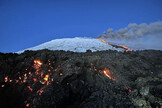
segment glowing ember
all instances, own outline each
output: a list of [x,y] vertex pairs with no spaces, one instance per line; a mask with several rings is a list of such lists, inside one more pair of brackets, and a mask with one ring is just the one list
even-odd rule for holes
[[34,63],[37,65],[41,66],[43,64],[39,61],[41,60],[34,60]]
[[47,81],[42,82],[41,80],[40,82],[41,84],[45,84],[46,82]]
[[48,81],[49,75],[45,75],[44,80],[47,81]]
[[40,96],[43,92],[43,90],[42,89],[38,90],[37,93],[39,93]]
[[30,75],[31,75],[31,72],[27,73]]
[[41,73],[41,77],[42,77],[44,73],[42,71]]
[[55,70],[56,72],[58,70],[58,66]]
[[60,76],[64,75],[62,74],[64,73],[60,73]]
[[30,104],[28,104],[30,103],[26,104],[26,107],[29,107]]
[[36,73],[38,76],[39,68],[41,67],[42,63],[40,60],[34,60],[34,67],[36,70],[35,74]]
[[40,90],[39,93],[40,96],[43,92],[43,90]]
[[36,82],[38,80],[35,78],[33,78],[33,81]]
[[113,78],[112,79],[111,74],[109,69],[105,69],[102,71],[105,75],[106,76],[110,79],[115,80],[117,80]]
[[60,65],[59,66],[53,71],[57,71],[59,69]]
[[51,84],[49,83],[51,82],[47,81],[47,85]]
[[24,74],[24,77],[23,82],[25,83],[27,79],[27,74]]
[[[23,74],[19,72],[18,73],[17,79],[11,79],[7,76],[4,77],[4,82],[16,83],[20,85],[25,84],[26,86],[26,89],[23,91],[29,90],[27,91],[31,91],[34,95],[34,93],[38,93],[38,95],[41,95],[43,93],[43,89],[47,87],[50,83],[54,81],[54,79],[49,76],[51,76],[54,74],[51,72],[54,68],[51,66],[47,70],[43,70],[43,68],[40,72],[41,66],[44,64],[39,60],[34,60],[34,63],[33,68],[37,70],[34,72],[28,71],[30,72],[26,72],[28,69],[24,69],[27,70],[25,71],[26,73]],[[33,89],[35,84],[36,81],[37,83],[37,81],[41,83],[43,87],[36,92]],[[30,107],[30,103],[27,103],[27,101],[25,102],[26,106],[26,107]],[[0,87],[5,87],[5,83],[4,85],[0,85]],[[54,70],[57,71],[59,67],[59,66]],[[46,74],[45,73],[46,71],[50,73]],[[60,75],[63,75],[61,72]],[[51,64],[51,63],[49,64],[50,66]],[[27,83],[29,85],[26,85]],[[51,62],[53,63],[55,62]],[[31,81],[32,79],[32,83]],[[33,88],[31,88],[32,86]]]
[[27,86],[30,91],[34,90],[29,86]]
[[23,81],[25,84],[26,80],[26,79],[24,79]]
[[28,75],[25,73],[24,76],[25,77]]
[[9,80],[9,82],[12,82],[12,80]]
[[7,75],[4,79],[5,82],[8,82],[8,77]]

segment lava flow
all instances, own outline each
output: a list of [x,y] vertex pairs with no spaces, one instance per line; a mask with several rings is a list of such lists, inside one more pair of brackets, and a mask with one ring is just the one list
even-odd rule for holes
[[[10,78],[9,76],[5,76],[4,78],[4,82],[7,84],[8,83],[13,83],[11,84],[16,85],[18,84],[20,86],[24,84],[28,86],[24,86],[24,91],[25,93],[27,89],[27,92],[32,92],[34,94],[38,94],[40,96],[43,92],[44,90],[42,89],[45,89],[50,83],[54,81],[54,80],[55,79],[51,78],[54,73],[52,73],[55,71],[57,71],[59,67],[58,65],[58,67],[54,69],[51,65],[50,60],[49,62],[49,59],[47,64],[48,64],[49,68],[47,72],[43,69],[41,69],[41,66],[44,65],[40,60],[35,60],[33,61],[34,63],[32,67],[35,69],[35,72],[30,72],[32,71],[27,72],[28,69],[25,69],[25,72],[21,74],[19,71],[17,75],[17,78]],[[30,103],[31,102],[27,100],[25,101],[26,105],[26,107],[29,107]],[[41,85],[40,87],[36,87],[35,85],[36,83],[40,83]],[[3,88],[4,86],[5,88],[5,84],[4,84],[0,86]],[[53,69],[53,72],[52,72],[51,73],[52,70]],[[45,73],[49,72],[48,73],[48,74]],[[26,103],[27,101],[29,103]]]
[[37,65],[39,68],[42,64],[42,62],[40,60],[34,60],[34,65]]
[[116,79],[112,77],[109,69],[105,69],[101,71],[103,72],[101,73],[105,73],[103,74],[108,77],[110,79],[115,81]]
[[124,45],[115,45],[108,42],[103,39],[99,38],[95,38],[99,40],[100,40],[105,43],[117,48],[121,48],[125,49],[126,52],[131,50],[131,49]]
[[103,42],[112,46],[112,44],[108,42],[103,39],[99,38],[95,38],[102,41]]
[[[20,86],[24,84],[28,86],[24,86],[24,92],[32,93],[33,94],[37,96],[35,99],[37,101],[38,101],[40,97],[38,96],[42,95],[42,94],[46,88],[50,84],[55,80],[52,77],[54,73],[55,72],[59,69],[60,65],[58,66],[54,69],[51,65],[50,61],[49,60],[47,64],[43,64],[40,60],[34,60],[34,63],[32,67],[36,70],[32,72],[31,71],[27,72],[28,69],[24,69],[26,70],[22,75],[18,72],[19,73],[17,77],[19,79],[12,79],[8,76],[5,76],[4,78],[4,82],[6,83],[10,83],[14,84],[18,83]],[[91,65],[93,70],[96,71],[97,71],[103,74],[111,80],[116,81],[116,79],[112,77],[112,74],[110,70],[106,68],[102,70],[95,69],[97,68],[92,64]],[[26,99],[24,103],[26,104],[26,107],[30,107],[32,104],[31,100],[30,99]],[[48,69],[44,70],[44,68],[42,68],[46,65],[50,66],[49,67]],[[131,92],[131,91],[127,86],[126,90],[129,92]],[[61,76],[65,75],[61,72],[58,74]],[[40,86],[38,87],[36,87],[36,83],[39,84],[40,82]],[[109,44],[109,43],[103,40],[102,41],[104,42]],[[1,87],[5,87],[5,85],[1,85]],[[58,83],[57,81],[56,83]]]
[[117,45],[120,47],[124,48],[126,52],[131,50],[131,49],[124,45]]

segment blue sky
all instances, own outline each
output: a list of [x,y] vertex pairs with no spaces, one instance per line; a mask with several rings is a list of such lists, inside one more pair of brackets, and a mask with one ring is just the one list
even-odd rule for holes
[[126,27],[130,23],[138,23],[136,24],[145,23],[149,23],[162,20],[162,0],[0,0],[0,52],[14,52],[35,46],[53,39],[61,38],[84,37],[96,37],[101,34],[109,28],[117,29]]

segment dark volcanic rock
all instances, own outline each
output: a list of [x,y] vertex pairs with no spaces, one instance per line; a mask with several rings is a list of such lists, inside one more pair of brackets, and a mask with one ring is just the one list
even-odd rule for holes
[[[138,51],[124,52],[125,53],[110,50],[106,51],[94,52],[88,51],[85,53],[76,53],[72,52],[58,51],[41,50],[39,51],[26,51],[22,54],[10,53],[0,53],[0,107],[3,108],[7,107],[18,108],[30,107],[33,108],[137,108],[162,108],[162,52],[153,50]],[[103,73],[107,71],[107,76]]]

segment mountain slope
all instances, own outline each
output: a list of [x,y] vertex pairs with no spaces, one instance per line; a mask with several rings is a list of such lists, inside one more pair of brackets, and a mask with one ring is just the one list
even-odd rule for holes
[[[94,52],[95,51],[110,50],[108,49],[122,51],[123,49],[112,47],[112,46],[102,42],[101,40],[89,38],[81,38],[75,37],[77,38],[70,38],[58,39],[52,40],[48,42],[44,43],[34,47],[26,49],[25,50],[39,50],[43,49],[56,50],[73,51],[74,52],[86,52],[86,50],[90,50]],[[18,52],[19,53],[23,52],[24,50]]]
[[151,50],[137,51],[130,51],[125,53],[114,51],[103,51],[80,53],[69,52],[61,51],[39,50],[40,51],[26,51],[20,54],[12,53],[0,53],[0,108],[26,108],[48,108],[161,108],[162,106],[162,65],[162,51]]

